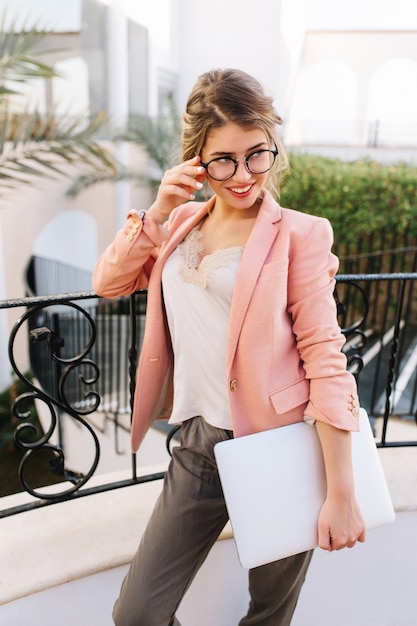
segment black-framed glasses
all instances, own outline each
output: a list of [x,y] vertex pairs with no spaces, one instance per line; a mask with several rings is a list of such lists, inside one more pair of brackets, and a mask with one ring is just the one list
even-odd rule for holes
[[279,152],[276,147],[272,150],[258,150],[245,157],[237,159],[228,156],[218,157],[206,163],[200,161],[200,165],[205,168],[209,177],[218,181],[224,181],[234,176],[237,170],[239,162],[243,161],[247,170],[253,174],[263,174],[270,170]]

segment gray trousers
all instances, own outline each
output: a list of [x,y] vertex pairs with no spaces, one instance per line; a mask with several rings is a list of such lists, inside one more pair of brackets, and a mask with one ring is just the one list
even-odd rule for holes
[[[180,626],[175,613],[185,593],[228,520],[228,516],[213,451],[214,446],[217,442],[233,437],[232,432],[209,426],[201,416],[184,422],[181,431],[181,445],[174,448],[173,457],[169,466],[162,491],[122,586],[119,598],[114,606],[113,617],[116,626]],[[312,555],[311,551],[249,570],[249,590],[251,598],[247,615],[241,619],[238,626],[289,626]]]

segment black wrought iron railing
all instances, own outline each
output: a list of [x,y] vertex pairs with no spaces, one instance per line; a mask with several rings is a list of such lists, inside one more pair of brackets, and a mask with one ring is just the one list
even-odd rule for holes
[[338,305],[339,321],[347,340],[345,348],[350,369],[356,375],[361,405],[366,409],[372,421],[378,418],[383,420],[381,439],[376,444],[381,447],[417,446],[417,441],[387,441],[387,428],[389,419],[395,417],[417,423],[417,297],[416,290],[417,273],[397,273],[395,274],[362,274],[338,275],[335,296]]
[[[112,300],[100,299],[91,291],[0,302],[0,309],[20,308],[24,311],[12,330],[9,340],[9,359],[15,374],[27,389],[14,401],[13,414],[18,423],[13,437],[24,453],[19,469],[19,477],[22,489],[32,495],[30,502],[0,511],[1,517],[84,496],[161,478],[163,473],[138,476],[136,457],[132,454],[130,477],[124,480],[92,487],[88,485],[97,468],[100,455],[100,446],[96,427],[91,419],[97,413],[103,414],[113,430],[115,452],[118,453],[118,438],[121,431],[128,429],[135,382],[137,356],[141,346],[146,308],[146,292],[139,292],[129,297]],[[380,447],[417,446],[417,433],[411,441],[388,441],[387,424],[394,417],[415,422],[417,413],[417,393],[416,368],[411,367],[417,359],[416,286],[417,273],[399,273],[338,275],[335,293],[340,323],[347,340],[345,346],[349,367],[357,378],[362,405],[367,409],[371,419],[382,419],[382,434],[376,444]],[[60,430],[63,413],[76,422],[89,440],[92,452],[86,468],[67,469],[65,436]],[[31,478],[32,469],[38,462],[47,463],[52,476],[61,481],[48,489],[34,487]],[[25,373],[17,358],[19,339],[22,333],[29,341],[30,360],[33,377]],[[49,416],[48,425],[39,433],[29,418],[35,402],[42,404]]]
[[24,272],[25,290],[27,297],[56,294],[71,293],[75,291],[87,291],[91,289],[92,272],[49,258],[34,255],[30,257]]

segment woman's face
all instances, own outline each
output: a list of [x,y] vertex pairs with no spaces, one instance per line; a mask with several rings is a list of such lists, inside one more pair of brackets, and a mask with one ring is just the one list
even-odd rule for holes
[[[235,210],[246,210],[251,208],[255,203],[268,178],[269,172],[261,174],[254,174],[248,170],[245,164],[245,158],[262,150],[269,150],[270,146],[265,132],[258,128],[246,129],[232,123],[227,124],[208,133],[201,155],[201,161],[207,163],[220,157],[231,157],[235,159],[239,159],[238,166],[232,177],[224,181],[215,180],[208,175],[207,180],[211,188],[225,208]],[[255,163],[257,157],[254,157]]]

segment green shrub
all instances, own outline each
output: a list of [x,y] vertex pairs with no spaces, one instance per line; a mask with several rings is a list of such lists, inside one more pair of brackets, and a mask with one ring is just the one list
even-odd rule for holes
[[373,239],[373,246],[391,246],[395,238],[397,242],[404,237],[417,241],[417,168],[404,163],[385,165],[369,160],[360,160],[349,162],[312,155],[294,153],[289,155],[290,169],[282,184],[280,200],[281,205],[312,214],[328,218],[333,226],[336,244],[343,241],[345,245]]

